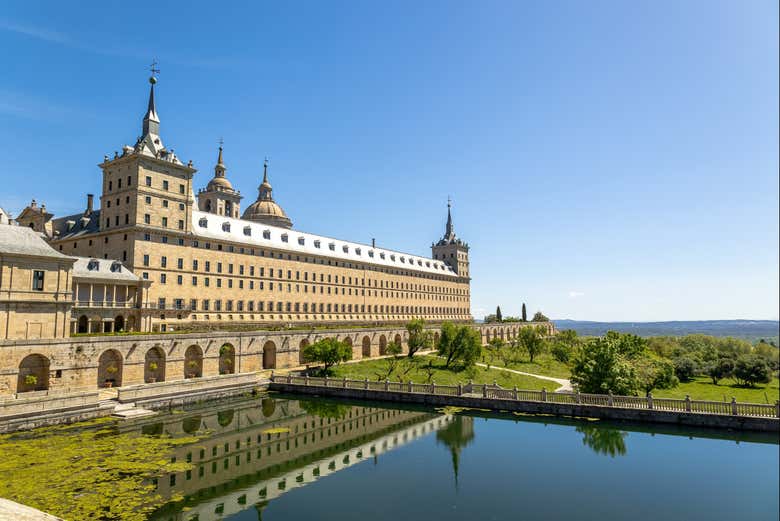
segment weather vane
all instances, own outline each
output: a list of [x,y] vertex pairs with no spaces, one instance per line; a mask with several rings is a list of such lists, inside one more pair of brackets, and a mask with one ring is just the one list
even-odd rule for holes
[[156,68],[158,64],[157,60],[155,59],[153,59],[153,61],[150,66],[150,70],[152,74],[152,75],[159,74],[160,72],[160,70]]
[[218,141],[218,142],[221,148],[223,146],[224,142],[223,138],[221,136]]

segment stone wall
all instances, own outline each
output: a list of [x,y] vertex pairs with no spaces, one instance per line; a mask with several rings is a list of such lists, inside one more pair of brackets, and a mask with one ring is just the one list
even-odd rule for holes
[[[180,380],[193,376],[214,376],[220,374],[220,351],[223,346],[233,347],[234,357],[227,369],[236,374],[302,366],[300,354],[302,347],[324,338],[336,338],[352,344],[354,360],[382,355],[386,345],[398,339],[407,350],[407,332],[403,325],[393,327],[381,327],[338,329],[234,332],[80,337],[45,340],[0,341],[0,395],[23,391],[24,370],[20,378],[20,366],[29,355],[38,355],[48,361],[47,376],[39,375],[38,381],[48,380],[45,388],[53,391],[64,392],[99,389],[106,386],[108,380],[115,387],[149,383],[152,379],[158,382]],[[553,332],[555,327],[550,323],[535,324],[529,323],[475,324],[485,342],[496,336],[509,340],[517,335],[520,327],[541,325]],[[197,368],[189,363],[188,353],[199,353]],[[154,361],[158,367],[150,372],[150,361]],[[431,330],[438,330],[438,326],[431,326]]]

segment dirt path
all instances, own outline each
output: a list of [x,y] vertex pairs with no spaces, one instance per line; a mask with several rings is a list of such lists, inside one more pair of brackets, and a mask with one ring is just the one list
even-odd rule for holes
[[[533,377],[539,379],[551,381],[556,383],[560,386],[554,392],[574,392],[570,380],[566,379],[552,377],[529,373],[507,368],[491,365],[489,369],[504,371],[521,375]],[[488,366],[483,363],[478,363],[475,365],[487,368]]]

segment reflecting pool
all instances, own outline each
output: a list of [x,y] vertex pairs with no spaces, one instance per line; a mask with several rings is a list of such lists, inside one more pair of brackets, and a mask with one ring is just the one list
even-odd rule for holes
[[[276,395],[194,407],[135,421],[69,428],[64,436],[81,436],[68,456],[68,473],[109,473],[102,487],[129,487],[129,493],[143,496],[143,501],[132,509],[148,508],[143,517],[156,521],[341,519],[359,520],[608,519],[656,520],[663,519],[695,520],[778,519],[778,443],[777,436],[525,416],[450,409],[399,408],[372,402],[341,402]],[[110,490],[92,497],[65,479],[50,486],[49,494],[60,495],[72,515],[86,516],[76,503],[84,497],[94,502],[111,495]],[[29,466],[31,452],[20,458],[19,469],[0,466],[2,481],[18,475],[35,482],[35,471],[51,473],[43,464]],[[142,466],[144,490],[127,486],[131,479],[105,465],[110,458],[127,458],[116,465]],[[115,499],[92,508],[89,519],[127,519]],[[35,441],[36,433],[0,438],[0,448],[17,454]],[[115,454],[96,464],[90,456],[105,444],[116,446]],[[25,491],[0,482],[0,495]],[[12,497],[20,502],[48,501],[31,493],[29,499]],[[97,428],[101,434],[87,440],[82,436]]]

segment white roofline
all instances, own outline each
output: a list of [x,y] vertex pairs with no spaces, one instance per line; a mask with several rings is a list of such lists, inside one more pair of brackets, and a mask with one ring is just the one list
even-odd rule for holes
[[[192,232],[197,238],[229,241],[256,247],[264,247],[296,253],[331,258],[342,261],[356,262],[391,268],[403,269],[437,275],[458,277],[452,268],[442,261],[364,244],[268,225],[251,221],[221,216],[193,209],[192,216]],[[264,238],[264,231],[270,232],[270,238]],[[201,226],[201,221],[205,217],[206,227]],[[288,242],[282,240],[282,235],[287,235]],[[225,224],[229,224],[229,230],[222,229]],[[248,226],[250,235],[246,235],[244,231]],[[315,241],[319,241],[320,247],[315,247]],[[374,253],[373,258],[369,254],[370,250]],[[303,238],[303,245],[298,241]]]

